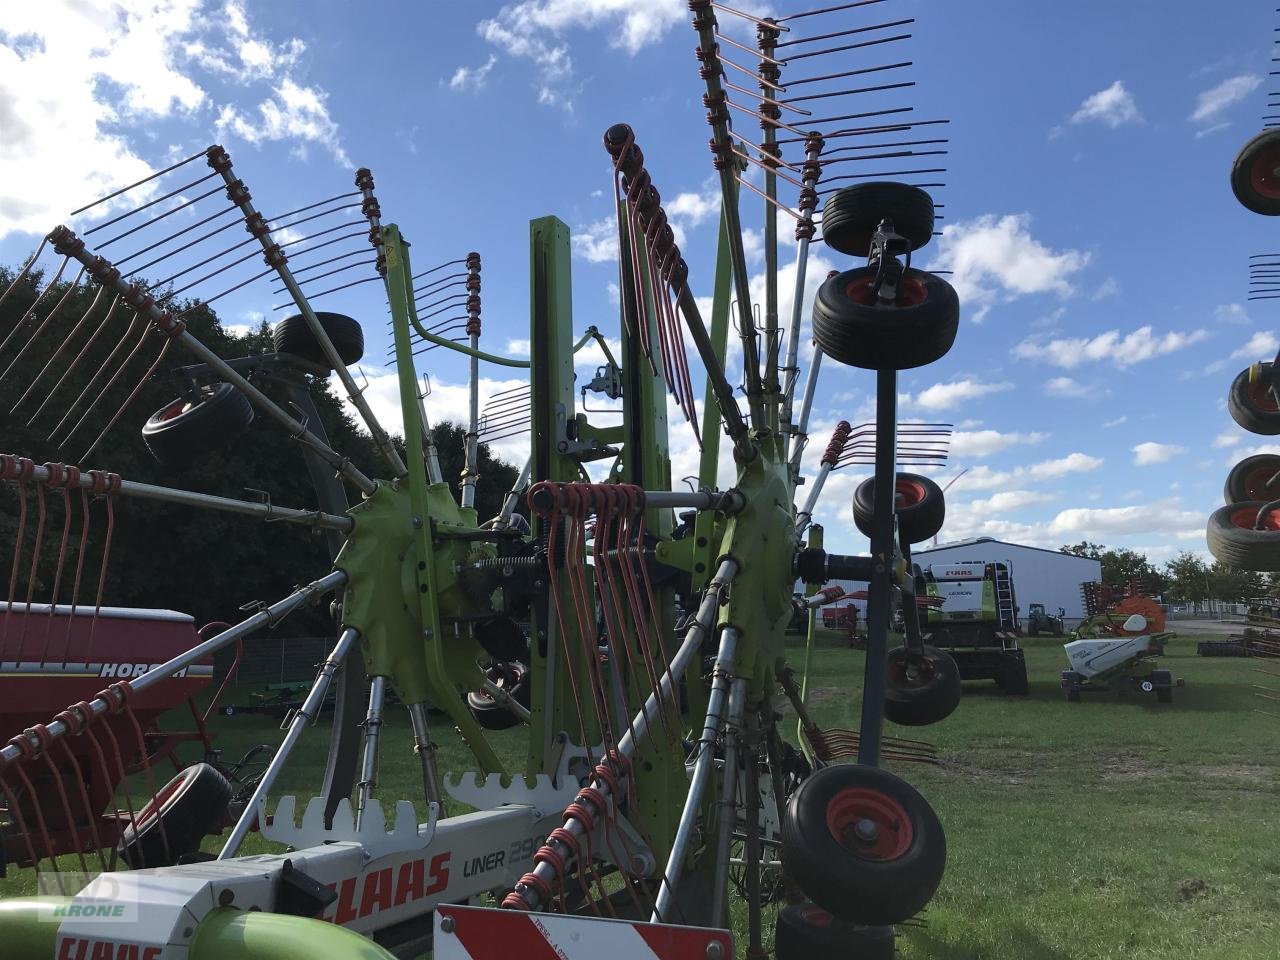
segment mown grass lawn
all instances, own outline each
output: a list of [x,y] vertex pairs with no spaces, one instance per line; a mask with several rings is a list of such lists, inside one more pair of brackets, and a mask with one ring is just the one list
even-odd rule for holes
[[[940,748],[940,765],[887,764],[926,794],[945,826],[948,845],[947,876],[922,925],[901,928],[898,953],[905,960],[1164,960],[1169,957],[1214,960],[1272,960],[1280,955],[1280,718],[1259,711],[1275,707],[1257,696],[1256,684],[1270,682],[1258,661],[1197,658],[1190,636],[1169,643],[1165,665],[1187,682],[1168,706],[1134,694],[1087,696],[1081,704],[1068,704],[1056,681],[1065,663],[1059,640],[1030,641],[1026,647],[1032,689],[1026,698],[1004,697],[988,684],[971,684],[957,713],[935,728],[886,728],[888,733],[928,739]],[[863,658],[832,635],[820,638],[810,685],[812,707],[820,725],[853,728],[857,722]],[[403,710],[392,709],[384,733],[381,796],[418,797],[422,791]],[[275,791],[309,796],[323,773],[325,721],[304,738]],[[232,759],[256,743],[280,740],[271,718],[243,715],[217,719],[218,743]],[[469,767],[462,745],[442,723],[437,733],[445,771]],[[522,752],[519,730],[495,736],[500,754],[518,768]],[[30,891],[30,871],[10,871],[0,896]],[[252,834],[241,852],[263,852],[271,846]],[[783,729],[794,738],[794,720],[789,717]]]

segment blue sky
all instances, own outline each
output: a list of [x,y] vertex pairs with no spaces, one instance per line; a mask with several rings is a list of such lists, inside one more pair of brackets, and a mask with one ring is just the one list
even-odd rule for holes
[[[1143,549],[1158,563],[1182,549],[1204,551],[1203,527],[1231,463],[1265,445],[1233,427],[1223,404],[1232,375],[1276,349],[1270,302],[1245,303],[1247,254],[1277,249],[1271,222],[1240,209],[1227,186],[1230,162],[1266,112],[1275,5],[1251,2],[1217,5],[1211,18],[1190,2],[1048,3],[890,1],[832,19],[832,28],[915,17],[904,51],[916,88],[865,99],[865,109],[913,104],[918,119],[950,118],[943,235],[921,253],[924,264],[954,271],[963,318],[955,349],[940,362],[902,376],[903,415],[957,423],[950,476],[970,468],[951,491],[944,540],[986,534],[1049,547],[1082,539]],[[599,137],[615,121],[631,122],[682,238],[696,293],[709,293],[717,204],[687,9],[680,0],[527,0],[517,3],[227,3],[223,0],[50,2],[7,6],[0,22],[0,262],[25,260],[38,237],[87,199],[167,161],[220,141],[268,215],[350,189],[352,167],[372,167],[385,220],[399,223],[412,241],[416,269],[479,250],[484,258],[484,341],[491,350],[518,349],[528,336],[527,220],[554,213],[573,228],[576,324],[616,329],[610,168]],[[398,430],[376,284],[320,302],[365,318],[370,402]],[[870,374],[832,366],[823,371],[813,446],[822,447],[835,420],[867,416]],[[433,417],[459,416],[465,408],[465,364],[430,353]],[[818,514],[837,548],[862,549],[847,512],[856,474],[839,472]],[[279,300],[257,285],[217,306],[226,324],[253,324]],[[695,452],[673,420],[676,476],[689,472]],[[891,55],[861,51],[830,71],[887,62]],[[822,248],[810,276],[853,264]],[[502,371],[490,370],[487,392],[511,386]],[[745,201],[745,223],[758,229],[760,203]]]

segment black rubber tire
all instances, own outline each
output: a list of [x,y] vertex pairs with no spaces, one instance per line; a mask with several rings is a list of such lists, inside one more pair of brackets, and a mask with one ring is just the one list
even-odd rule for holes
[[861,926],[845,923],[812,902],[786,906],[780,911],[776,922],[774,948],[777,960],[820,960],[844,958],[851,960],[895,960],[895,933],[892,926]]
[[1155,670],[1150,675],[1151,681],[1156,684],[1155,692],[1157,701],[1161,703],[1171,703],[1173,699],[1173,678],[1171,672],[1166,670]]
[[1002,669],[1002,687],[1005,694],[1017,696],[1026,696],[1029,692],[1029,685],[1025,660],[1023,657],[1011,656],[1005,658]]
[[[303,315],[297,314],[280,321],[274,328],[273,337],[276,352],[296,356],[327,370],[332,370],[330,364]],[[361,359],[364,349],[364,338],[362,329],[358,321],[346,315],[330,312],[316,312],[317,318],[337,350],[339,356],[348,367]]]
[[[879,926],[902,922],[919,913],[933,897],[941,881],[946,861],[946,843],[942,825],[925,799],[910,785],[882,768],[839,763],[822,768],[803,781],[789,800],[781,829],[784,868],[809,898],[837,917],[851,923]],[[883,826],[873,850],[851,837],[851,825],[868,816],[880,817]]]
[[[485,729],[496,730],[509,729],[522,723],[520,718],[500,704],[484,690],[467,693],[467,703],[478,724]],[[527,667],[520,663],[509,663],[492,666],[486,673],[491,680],[510,695],[518,703],[527,709],[530,705],[530,687]]]
[[1267,529],[1258,531],[1242,524],[1251,517],[1255,518],[1263,503],[1256,501],[1246,501],[1218,508],[1209,518],[1206,531],[1208,549],[1217,560],[1239,570],[1266,571],[1280,571],[1280,511],[1271,511],[1267,517]]
[[223,447],[246,431],[254,419],[254,410],[247,397],[231,384],[219,382],[198,387],[199,401],[193,404],[188,398],[178,398],[155,412],[144,424],[141,432],[145,444],[155,458],[165,466],[180,467],[188,465],[200,455]]
[[[916,474],[898,473],[895,478],[895,496],[899,535],[907,538],[908,542],[914,544],[929,540],[941,530],[945,519],[945,498],[941,489],[933,480]],[[867,478],[855,490],[853,501],[853,512],[855,524],[864,535],[871,537],[873,516],[874,478]]]
[[831,195],[824,204],[821,221],[822,237],[826,244],[838,252],[857,257],[869,257],[872,236],[883,219],[891,220],[894,231],[908,240],[913,251],[926,245],[932,237],[935,218],[933,199],[923,189],[899,182],[877,181],[846,187]]
[[1261,454],[1248,457],[1240,461],[1232,467],[1224,485],[1224,503],[1229,504],[1250,501],[1266,502],[1280,497],[1280,481],[1268,488],[1267,482],[1273,476],[1280,473],[1280,455],[1268,454]]
[[1231,175],[1231,184],[1234,195],[1245,208],[1255,213],[1266,216],[1280,216],[1280,130],[1268,129],[1255,136],[1240,150],[1232,166]]
[[1266,361],[1246,369],[1235,378],[1229,391],[1227,405],[1229,413],[1237,424],[1251,433],[1270,436],[1280,434],[1280,408],[1267,388],[1271,381],[1271,361]]
[[1231,641],[1202,641],[1197,643],[1197,655],[1207,657],[1245,657],[1250,655],[1246,645]]
[[[868,284],[874,281],[875,268],[865,267],[839,273],[822,283],[816,295],[813,314],[813,336],[824,354],[840,362],[864,369],[904,370],[933,363],[946,354],[954,343],[959,321],[959,300],[954,288],[943,278],[911,268],[904,271],[897,306],[882,307],[855,299],[853,293],[868,300]],[[917,300],[912,302],[906,297],[908,293]]]
[[134,820],[125,826],[121,833],[118,846],[121,857],[132,868],[170,866],[177,863],[179,858],[196,851],[207,833],[216,833],[221,829],[233,791],[227,779],[212,765],[201,762],[187,767],[162,788],[153,799],[136,811]]
[[[954,712],[961,699],[962,683],[958,666],[951,656],[934,647],[926,645],[920,654],[911,654],[904,645],[889,651],[886,658],[886,688],[884,708],[885,717],[892,722],[909,726],[920,726],[939,722]],[[914,666],[914,676],[909,670],[909,666]]]

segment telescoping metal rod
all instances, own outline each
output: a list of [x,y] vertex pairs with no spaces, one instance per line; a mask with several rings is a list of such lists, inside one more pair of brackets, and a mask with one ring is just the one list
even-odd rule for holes
[[799,416],[794,428],[790,459],[792,474],[799,475],[801,460],[807,437],[808,425],[811,412],[823,355],[820,347],[815,344],[813,356],[807,375]]
[[[123,495],[232,512],[263,519],[298,523],[318,528],[349,532],[354,529],[355,521],[350,517],[315,511],[283,507],[268,503],[245,501],[133,481],[121,480],[117,492]],[[30,479],[39,482],[48,480],[51,472],[44,466],[36,465],[31,468]],[[77,482],[81,488],[91,488],[95,480],[86,472],[82,472]]]
[[253,206],[249,192],[235,176],[229,155],[220,147],[210,148],[208,163],[225,181],[228,196],[240,209],[251,234],[260,241],[268,264],[276,270],[333,371],[337,374],[349,399],[369,430],[379,450],[397,477],[406,475],[407,469],[372,410],[297,282],[287,264],[287,259],[273,239],[271,230]]
[[421,421],[421,430],[425,453],[427,474],[430,482],[434,484],[443,482],[443,476],[438,454],[438,450],[431,429],[425,405],[424,394],[418,394],[418,404]]
[[[629,729],[619,741],[617,751],[626,757],[631,758],[660,712],[660,704],[671,696],[673,678],[683,676],[688,666],[713,628],[722,592],[732,582],[738,571],[738,563],[733,560],[724,560],[718,567],[716,575],[709,583],[694,620],[688,630],[681,646],[672,659],[669,669],[660,676],[659,689],[651,693]],[[517,884],[514,891],[532,911],[544,905],[537,889]],[[545,846],[550,847],[568,864],[573,864],[573,850],[558,840],[547,839]],[[549,884],[555,884],[555,871],[549,864],[539,862],[532,872]],[[574,816],[563,821],[563,828],[576,837],[583,836],[583,824]],[[607,811],[598,809],[591,799],[581,798],[578,802],[588,809],[592,818],[606,815]],[[591,785],[607,799],[611,793],[610,785],[593,777]]]
[[347,654],[359,635],[355,628],[345,628],[323,665],[304,702],[292,718],[286,735],[218,856],[221,861],[234,856],[253,824],[265,811],[263,803],[283,767],[306,727],[310,725],[319,714],[333,676],[346,658]]
[[500,512],[493,524],[494,529],[501,530],[509,526],[520,496],[529,483],[532,467],[532,458],[528,458],[525,462],[521,472],[515,483],[505,498]]
[[469,357],[469,416],[465,444],[465,456],[460,495],[460,507],[473,509],[479,474],[478,438],[479,434],[479,390],[480,380],[478,351],[481,330],[480,311],[480,276],[481,264],[479,254],[472,252],[466,259],[468,274],[467,324],[466,329],[471,350]]
[[236,387],[260,410],[283,426],[289,434],[308,446],[365,494],[370,494],[376,490],[376,484],[348,460],[321,440],[302,423],[268,397],[195,336],[186,330],[185,325],[163,309],[139,287],[127,283],[109,262],[90,253],[83,242],[68,228],[59,226],[48,235],[58,252],[73,257],[88,267],[88,272],[100,284],[110,286],[132,308],[162,332],[177,339],[193,354],[214,369],[223,379]]
[[355,823],[357,829],[361,826],[364,813],[377,782],[378,757],[380,737],[380,729],[383,723],[382,715],[387,679],[382,676],[374,676],[371,681],[367,713],[364,723],[365,735],[361,774],[358,789]]
[[738,762],[737,756],[740,734],[737,728],[744,709],[746,682],[744,678],[735,678],[730,688],[723,752],[724,761],[715,865],[715,876],[710,924],[714,927],[728,927],[727,907],[729,862],[737,817]]
[[[726,627],[722,632],[713,673],[713,679],[702,734],[698,744],[698,753],[689,789],[651,918],[652,922],[662,922],[672,903],[690,840],[702,807],[702,797],[713,769],[719,733],[726,720],[726,709],[734,657],[736,653],[738,634],[735,628]],[[737,776],[735,772],[726,768],[725,777]],[[736,722],[737,718],[730,717],[730,722]]]
[[[347,576],[343,571],[335,571],[307,585],[229,629],[214,636],[127,683],[136,695],[233,642],[262,627],[273,625],[289,613],[315,597],[331,591],[345,583]],[[113,705],[106,697],[98,697],[88,702],[88,709],[94,715],[100,715],[109,711]],[[55,719],[47,725],[48,734],[55,739],[67,733],[68,728],[63,721]],[[7,745],[0,752],[0,757],[5,763],[17,760],[23,754],[17,746]],[[24,733],[35,747],[42,746],[33,734]]]
[[[803,168],[805,188],[801,191],[799,208],[803,218],[796,226],[797,246],[795,264],[795,281],[793,291],[792,313],[788,330],[787,351],[783,372],[784,378],[781,429],[787,433],[793,432],[792,418],[795,386],[798,379],[797,359],[810,243],[814,234],[813,213],[817,203],[816,185],[820,177],[822,168],[817,159],[824,145],[820,135],[812,133],[806,141],[806,161]],[[806,394],[813,398],[806,386]]]
[[[815,479],[804,504],[797,514],[796,523],[796,533],[801,536],[812,520],[812,515],[824,485],[831,471],[837,467],[851,432],[851,424],[842,420],[837,425],[829,443],[821,458],[819,473]],[[795,466],[798,477],[798,461]]]

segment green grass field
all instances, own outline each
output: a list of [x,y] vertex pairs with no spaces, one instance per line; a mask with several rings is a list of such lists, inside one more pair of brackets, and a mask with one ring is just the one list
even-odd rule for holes
[[[899,954],[905,960],[1152,960],[1177,957],[1210,960],[1271,960],[1280,954],[1280,718],[1264,714],[1254,685],[1265,681],[1259,661],[1196,658],[1194,638],[1171,641],[1164,664],[1187,683],[1168,706],[1134,694],[1086,696],[1083,703],[1068,704],[1056,681],[1066,662],[1058,640],[1031,641],[1026,645],[1032,692],[1025,698],[1004,697],[989,684],[972,684],[955,715],[933,728],[886,728],[891,734],[928,739],[940,748],[941,765],[889,764],[922,791],[937,810],[948,835],[948,865],[945,879],[921,926],[900,929]],[[831,636],[821,638],[810,686],[814,715],[822,726],[856,727],[863,657]],[[416,797],[421,788],[403,711],[393,710],[384,731],[381,796]],[[323,769],[325,721],[305,737],[280,782],[278,793],[310,794]],[[278,742],[275,721],[258,715],[217,719],[218,743],[232,759],[257,742]],[[461,744],[440,724],[441,767],[459,771],[469,765]],[[14,872],[0,886],[2,896],[30,891],[30,871]],[[495,737],[501,754],[518,766],[520,731]],[[270,847],[253,835],[242,852],[262,852]],[[794,737],[793,717],[783,727]]]

